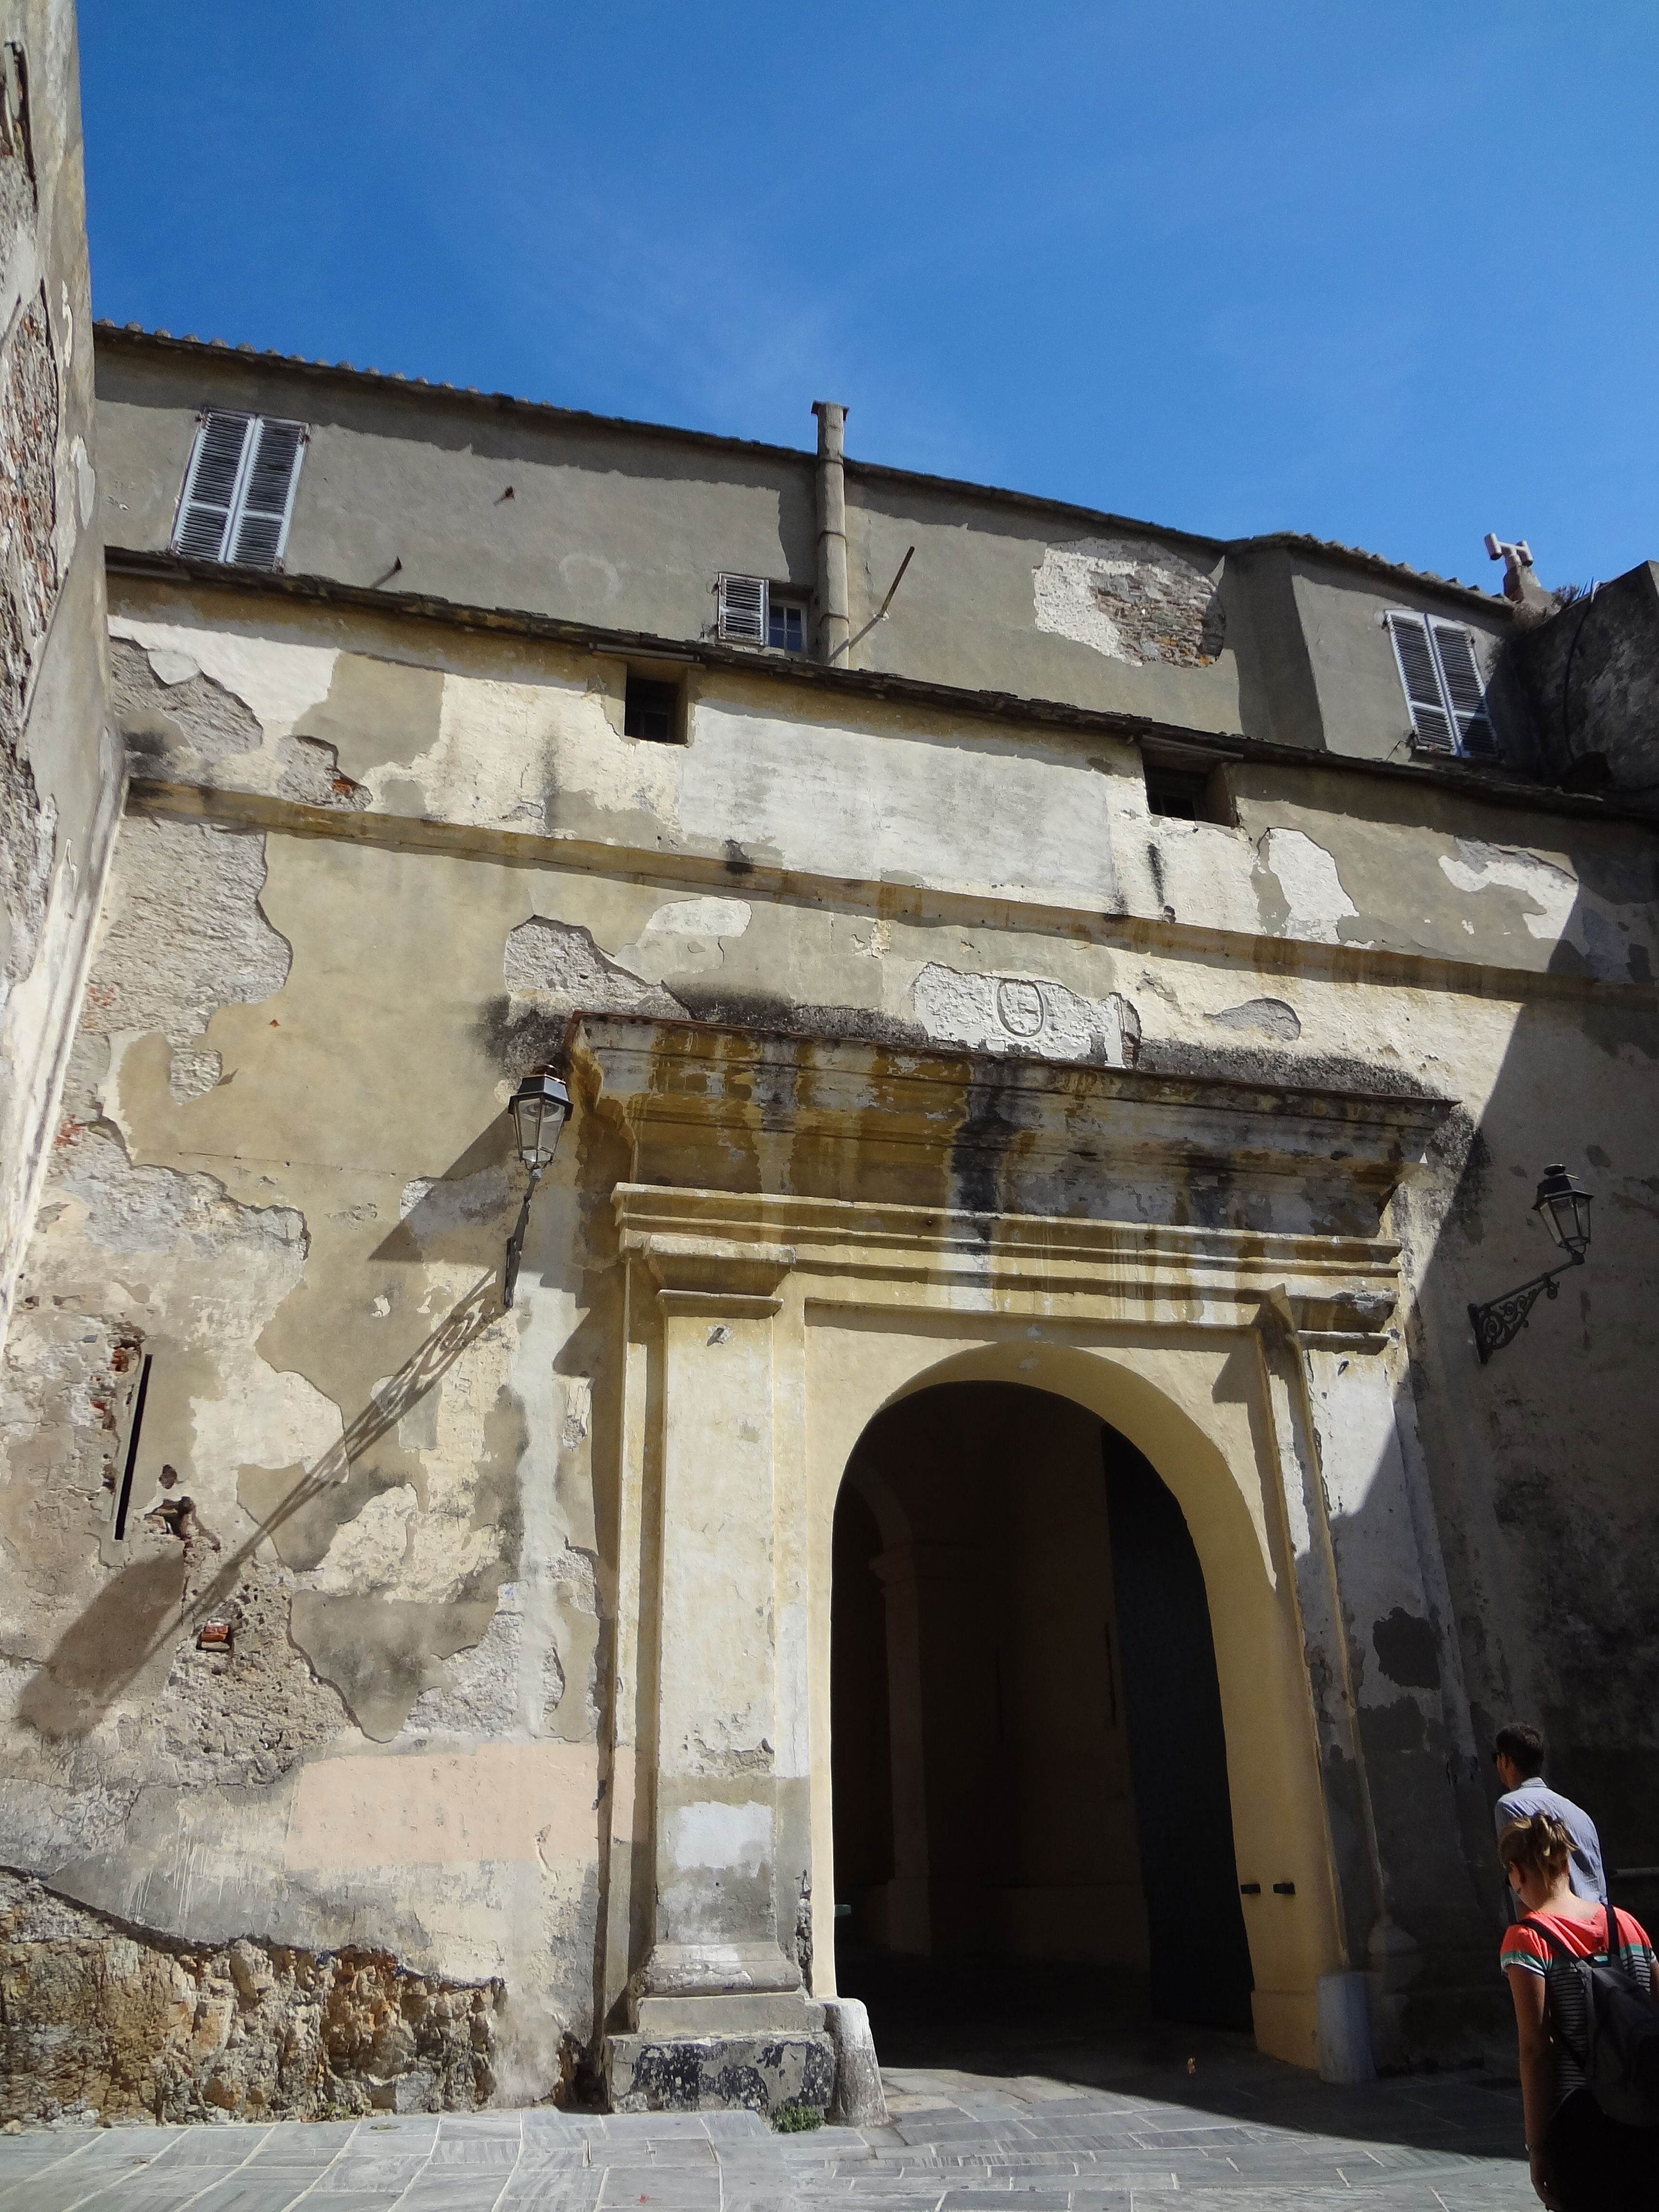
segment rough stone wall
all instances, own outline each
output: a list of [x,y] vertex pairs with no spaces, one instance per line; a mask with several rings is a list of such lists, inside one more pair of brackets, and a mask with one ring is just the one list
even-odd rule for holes
[[121,769],[106,718],[103,567],[93,520],[91,352],[74,13],[70,0],[22,0],[8,10],[0,55],[0,1343],[9,1323],[14,1283],[41,1172],[119,801]]
[[386,1953],[357,1948],[323,1954],[243,1938],[219,1947],[186,1944],[88,1910],[11,1871],[0,1869],[0,2122],[319,2118],[380,2109],[401,2112],[466,2111],[488,2102],[495,2084],[490,2062],[502,1993],[499,1982],[465,1985],[411,1972]]
[[1226,640],[1224,615],[1214,576],[1172,552],[1149,544],[1090,538],[1048,549],[1035,574],[1034,592],[1036,628],[1073,639],[1112,658],[1136,665],[1159,664],[1188,668],[1208,667],[1219,657]]
[[1539,625],[1520,629],[1508,649],[1507,660],[1525,694],[1542,775],[1551,781],[1565,779],[1571,788],[1605,792],[1622,803],[1653,811],[1659,789],[1659,745],[1655,738],[1656,689],[1659,686],[1659,568],[1648,562],[1562,607]]

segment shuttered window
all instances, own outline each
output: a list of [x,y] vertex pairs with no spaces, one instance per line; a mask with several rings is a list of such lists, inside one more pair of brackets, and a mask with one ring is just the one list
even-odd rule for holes
[[1489,758],[1498,754],[1498,744],[1474,636],[1465,625],[1418,614],[1391,611],[1386,617],[1411,718],[1415,749]]
[[763,646],[768,642],[768,588],[764,579],[722,573],[718,579],[719,606],[718,634],[723,641]]
[[301,422],[213,410],[203,418],[185,476],[173,540],[174,550],[191,558],[270,569],[279,567],[285,549],[297,480],[307,434]]

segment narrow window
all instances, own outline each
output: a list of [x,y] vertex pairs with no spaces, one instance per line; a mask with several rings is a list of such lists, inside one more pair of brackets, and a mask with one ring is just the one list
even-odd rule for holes
[[768,592],[768,643],[771,648],[799,654],[805,650],[806,612],[804,604],[782,599]]
[[1394,610],[1386,617],[1411,718],[1413,744],[1417,750],[1492,758],[1498,750],[1497,737],[1473,634],[1464,624]]
[[678,687],[672,684],[629,675],[624,696],[624,733],[627,737],[654,743],[671,744],[679,741],[680,702]]
[[1152,815],[1188,821],[1207,819],[1206,802],[1209,779],[1207,771],[1175,768],[1148,762],[1144,769],[1149,810]]
[[284,551],[307,431],[301,422],[213,410],[203,416],[185,478],[173,539],[174,550],[191,558],[268,569],[279,568]]
[[722,573],[718,579],[718,630],[720,640],[758,646],[768,642],[768,588],[764,579]]

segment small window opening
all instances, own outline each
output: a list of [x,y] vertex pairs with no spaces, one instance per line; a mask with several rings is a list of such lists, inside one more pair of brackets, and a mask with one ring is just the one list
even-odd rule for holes
[[1207,805],[1209,771],[1176,768],[1148,762],[1144,768],[1149,811],[1155,816],[1188,821],[1210,819]]
[[804,604],[787,600],[769,593],[769,622],[768,643],[772,649],[797,653],[805,653],[806,640],[806,611]]
[[649,742],[669,744],[679,741],[679,690],[674,684],[629,675],[627,681],[624,702],[624,733],[627,737]]

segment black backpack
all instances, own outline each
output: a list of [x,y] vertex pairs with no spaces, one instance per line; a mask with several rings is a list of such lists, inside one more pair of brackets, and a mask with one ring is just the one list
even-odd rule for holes
[[1588,2047],[1577,2051],[1564,2038],[1567,2049],[1583,2069],[1595,2101],[1608,2118],[1632,2127],[1659,2128],[1659,2002],[1628,1969],[1617,1964],[1619,1938],[1615,1913],[1609,1899],[1607,1906],[1607,1936],[1606,1960],[1575,1955],[1547,1925],[1528,1915],[1523,1923],[1534,1928],[1577,1976],[1583,1990],[1588,2026]]

